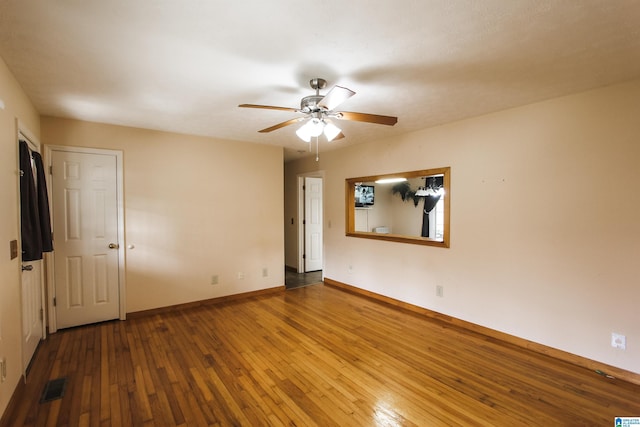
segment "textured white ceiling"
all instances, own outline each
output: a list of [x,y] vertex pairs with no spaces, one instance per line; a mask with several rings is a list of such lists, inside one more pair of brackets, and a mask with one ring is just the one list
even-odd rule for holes
[[296,158],[306,146],[296,136],[294,125],[263,135],[258,130],[295,117],[297,113],[237,108],[241,102],[298,108],[300,98],[313,93],[307,82],[314,77],[326,78],[329,88],[337,83],[358,93],[340,106],[344,110],[398,116],[396,127],[339,121],[346,138],[339,142],[320,144],[324,148],[361,143],[486,113],[640,77],[640,0],[335,0],[313,1],[287,0],[107,0],[1,0],[0,5],[0,54],[41,114],[284,146],[286,158]]

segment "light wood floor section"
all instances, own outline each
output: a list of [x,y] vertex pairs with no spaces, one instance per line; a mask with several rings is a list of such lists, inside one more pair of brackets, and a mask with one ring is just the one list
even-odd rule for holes
[[[2,418],[6,426],[229,426],[471,426],[475,425],[508,426],[613,426],[614,416],[640,416],[640,386],[608,379],[587,370],[481,336],[362,297],[320,284],[238,301],[66,330],[50,336],[40,347],[19,404]],[[70,379],[64,398],[50,402],[38,403],[45,381],[65,376]]]

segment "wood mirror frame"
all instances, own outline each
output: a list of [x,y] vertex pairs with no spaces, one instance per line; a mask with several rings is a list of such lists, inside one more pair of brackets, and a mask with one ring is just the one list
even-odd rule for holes
[[[346,187],[345,191],[346,229],[346,236],[381,240],[449,248],[450,242],[450,202],[451,198],[450,179],[450,167],[438,168],[398,173],[361,177],[349,178],[345,180]],[[440,239],[425,237],[388,233],[380,233],[365,231],[356,231],[356,213],[355,192],[356,184],[374,182],[382,179],[397,178],[404,178],[408,179],[421,177],[431,177],[434,176],[442,176],[444,193],[443,200],[443,237]]]

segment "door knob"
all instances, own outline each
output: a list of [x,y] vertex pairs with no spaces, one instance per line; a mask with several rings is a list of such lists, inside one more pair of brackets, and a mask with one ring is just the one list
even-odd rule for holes
[[111,249],[117,249],[119,248],[119,244],[115,243],[110,243],[108,247]]
[[22,265],[22,271],[32,271],[33,269],[33,265]]

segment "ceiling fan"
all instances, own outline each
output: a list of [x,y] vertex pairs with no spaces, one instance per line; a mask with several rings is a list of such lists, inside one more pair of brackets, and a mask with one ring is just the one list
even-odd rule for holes
[[336,85],[324,95],[320,95],[320,90],[326,87],[327,81],[321,78],[310,79],[310,87],[316,91],[315,95],[310,95],[302,98],[299,109],[295,108],[248,104],[240,104],[239,107],[288,111],[305,114],[305,116],[292,119],[258,131],[265,134],[296,123],[305,122],[295,133],[305,142],[310,142],[312,137],[317,137],[324,134],[328,141],[344,138],[342,131],[333,123],[331,119],[358,121],[392,126],[397,123],[397,117],[354,112],[338,111],[334,109],[356,93],[347,88]]

